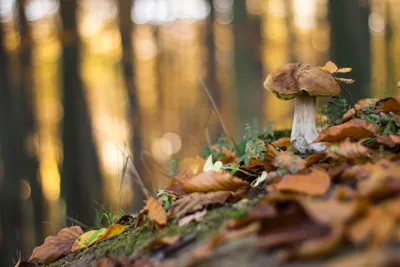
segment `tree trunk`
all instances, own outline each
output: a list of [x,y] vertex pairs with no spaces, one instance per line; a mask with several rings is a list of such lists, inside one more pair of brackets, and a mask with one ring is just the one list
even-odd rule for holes
[[367,1],[329,0],[329,14],[331,25],[331,41],[332,39],[331,60],[341,67],[352,67],[353,70],[349,76],[357,81],[352,85],[345,85],[353,96],[353,99],[356,100],[368,96],[370,89],[370,38],[368,22],[370,7]]
[[[146,182],[140,160],[141,148],[141,118],[140,109],[138,101],[138,96],[135,84],[134,70],[132,44],[132,37],[133,25],[131,19],[131,10],[133,6],[133,0],[119,0],[120,18],[119,26],[122,42],[123,54],[122,61],[126,87],[128,91],[130,108],[130,112],[129,117],[131,121],[132,129],[132,142],[133,162],[140,176],[145,181],[141,181],[146,185],[150,184]],[[133,189],[135,200],[132,207],[134,212],[139,211],[143,205],[144,195],[138,184],[133,184]]]
[[79,76],[79,36],[76,22],[77,0],[65,0],[60,2],[64,36],[63,45],[63,98],[64,116],[62,134],[64,157],[61,174],[61,190],[62,194],[65,199],[67,208],[67,215],[84,223],[89,225],[93,225],[95,214],[95,201],[100,201],[102,192],[101,179],[96,151],[93,141],[91,124],[83,89],[82,83]]
[[262,92],[263,94],[262,83],[261,48],[260,20],[259,16],[249,16],[246,11],[246,1],[235,1],[233,6],[234,18],[234,46],[235,68],[235,80],[237,95],[237,100],[240,101],[236,104],[237,108],[237,116],[241,119],[237,129],[243,129],[244,123],[249,122],[256,118],[260,121],[262,117]]
[[9,68],[9,57],[4,45],[4,34],[0,34],[0,79],[1,83],[0,92],[0,159],[2,163],[2,168],[0,188],[0,227],[1,231],[0,250],[0,266],[14,266],[12,259],[17,250],[22,250],[22,228],[21,215],[20,180],[23,176],[23,152],[24,148],[23,129],[23,97],[20,88],[11,88]]

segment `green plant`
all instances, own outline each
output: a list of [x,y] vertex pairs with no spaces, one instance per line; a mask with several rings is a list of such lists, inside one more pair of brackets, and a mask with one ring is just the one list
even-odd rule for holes
[[157,197],[158,195],[158,199],[161,203],[165,210],[168,210],[175,205],[175,204],[177,197],[176,195],[168,192],[164,190],[158,190]]
[[345,97],[341,96],[335,96],[337,97],[332,97],[328,103],[322,106],[319,113],[327,117],[326,121],[321,122],[319,126],[323,126],[326,124],[330,125],[337,124],[341,123],[343,115],[347,112],[350,107],[348,101]]
[[177,168],[177,164],[176,160],[171,160],[170,163],[170,171],[169,176],[170,176],[172,180],[174,180],[176,175],[178,175],[178,173],[179,173]]
[[[247,166],[251,158],[256,159],[264,159],[264,154],[267,150],[263,139],[260,139],[260,135],[259,126],[256,120],[252,125],[246,122],[245,130],[245,134],[243,138],[239,144],[242,148],[245,143],[244,150],[244,154],[243,151],[238,151],[241,153],[240,157],[238,161],[239,163],[243,162]],[[264,129],[269,132],[264,135],[273,137],[273,132],[269,130],[273,128],[268,124]]]
[[383,133],[386,134],[400,134],[400,120],[398,116],[392,112],[388,114],[381,112],[377,113],[376,114],[374,109],[370,107],[365,108],[362,113],[356,115],[361,119],[367,121],[382,129]]
[[96,221],[98,225],[103,225],[103,218],[105,218],[107,223],[107,225],[111,225],[118,221],[121,217],[125,215],[124,211],[121,208],[118,213],[119,214],[113,215],[112,211],[112,207],[111,204],[108,211],[104,206],[97,202],[94,202],[100,207],[100,211],[96,209]]

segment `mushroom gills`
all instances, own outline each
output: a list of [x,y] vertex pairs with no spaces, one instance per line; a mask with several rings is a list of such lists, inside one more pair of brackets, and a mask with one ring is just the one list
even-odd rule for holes
[[291,135],[291,140],[292,146],[302,154],[309,153],[317,153],[326,150],[326,147],[321,143],[314,143],[313,141],[318,137],[318,133],[316,125],[316,96],[311,96],[303,90],[299,92],[299,93],[295,100],[295,105],[294,116]]

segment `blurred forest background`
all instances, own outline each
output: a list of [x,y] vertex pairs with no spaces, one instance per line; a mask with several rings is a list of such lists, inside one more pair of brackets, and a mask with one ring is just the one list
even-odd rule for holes
[[293,101],[282,102],[262,88],[262,82],[271,70],[287,62],[306,62],[320,66],[330,59],[341,67],[353,67],[353,72],[348,76],[356,80],[355,84],[347,87],[355,100],[365,97],[399,95],[396,82],[400,77],[400,0],[125,0],[0,0],[0,266],[10,266],[18,250],[28,253],[47,236],[76,220],[89,226],[96,225],[96,211],[101,205],[117,214],[120,209],[130,214],[142,207],[143,193],[128,174],[133,170],[132,164],[127,164],[129,155],[148,188],[160,188],[168,182],[169,162],[175,159],[180,167],[201,152],[202,146],[217,139],[222,130],[200,81],[204,82],[216,102],[228,130],[235,139],[241,136],[245,123],[257,119],[263,126],[268,120],[278,128],[291,127]]

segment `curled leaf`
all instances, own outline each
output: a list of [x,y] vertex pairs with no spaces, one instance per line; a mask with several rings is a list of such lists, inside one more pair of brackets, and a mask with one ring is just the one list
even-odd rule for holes
[[148,197],[150,198],[146,201],[146,206],[139,212],[138,217],[138,224],[139,226],[144,224],[144,215],[147,215],[148,219],[156,225],[157,229],[160,229],[167,225],[167,216],[166,212],[162,206],[159,201],[158,201],[152,197]]
[[365,159],[370,157],[370,155],[367,147],[365,147],[358,142],[351,142],[349,138],[347,138],[347,139],[337,144],[332,144],[327,151],[327,156],[336,160],[341,161],[350,160]]
[[248,186],[249,183],[239,178],[233,176],[229,173],[220,173],[213,171],[207,171],[209,172],[202,173],[194,177],[183,182],[183,190],[188,193],[193,192],[202,192],[223,191],[235,191],[242,187]]
[[336,64],[331,61],[328,61],[323,68],[325,70],[331,73],[333,73],[337,72],[338,68]]
[[56,236],[50,236],[45,239],[44,244],[34,249],[29,259],[30,262],[42,264],[48,264],[55,261],[59,258],[68,254],[71,252],[71,248],[75,241],[79,236],[83,234],[82,229],[78,226],[71,226],[73,227],[65,228],[61,229]]
[[364,138],[372,136],[380,130],[372,124],[363,120],[356,118],[339,125],[332,126],[320,134],[314,142],[334,142],[341,141],[349,137],[352,138]]
[[213,204],[222,204],[226,202],[228,198],[232,196],[232,192],[228,191],[217,191],[219,192],[198,193],[194,193],[184,196],[176,201],[175,206],[170,210],[168,215],[171,217],[180,218],[187,214],[192,213],[201,209],[208,205]]
[[357,101],[353,108],[349,109],[343,116],[343,122],[350,120],[355,114],[371,106],[373,106],[381,99],[377,98],[365,98]]
[[352,68],[348,67],[344,67],[346,68],[341,68],[336,71],[338,73],[347,73],[352,71]]
[[336,80],[342,83],[347,84],[351,84],[355,82],[355,80],[351,79],[343,78],[339,78],[335,77]]
[[284,169],[288,170],[292,173],[295,173],[304,169],[306,165],[305,161],[300,157],[285,151],[278,154],[272,163],[273,163],[273,165],[279,169]]
[[321,196],[325,194],[328,190],[330,186],[330,178],[327,172],[318,169],[314,169],[311,173],[307,174],[297,174],[287,175],[282,178],[275,186],[277,190],[294,192],[307,194],[313,196]]

